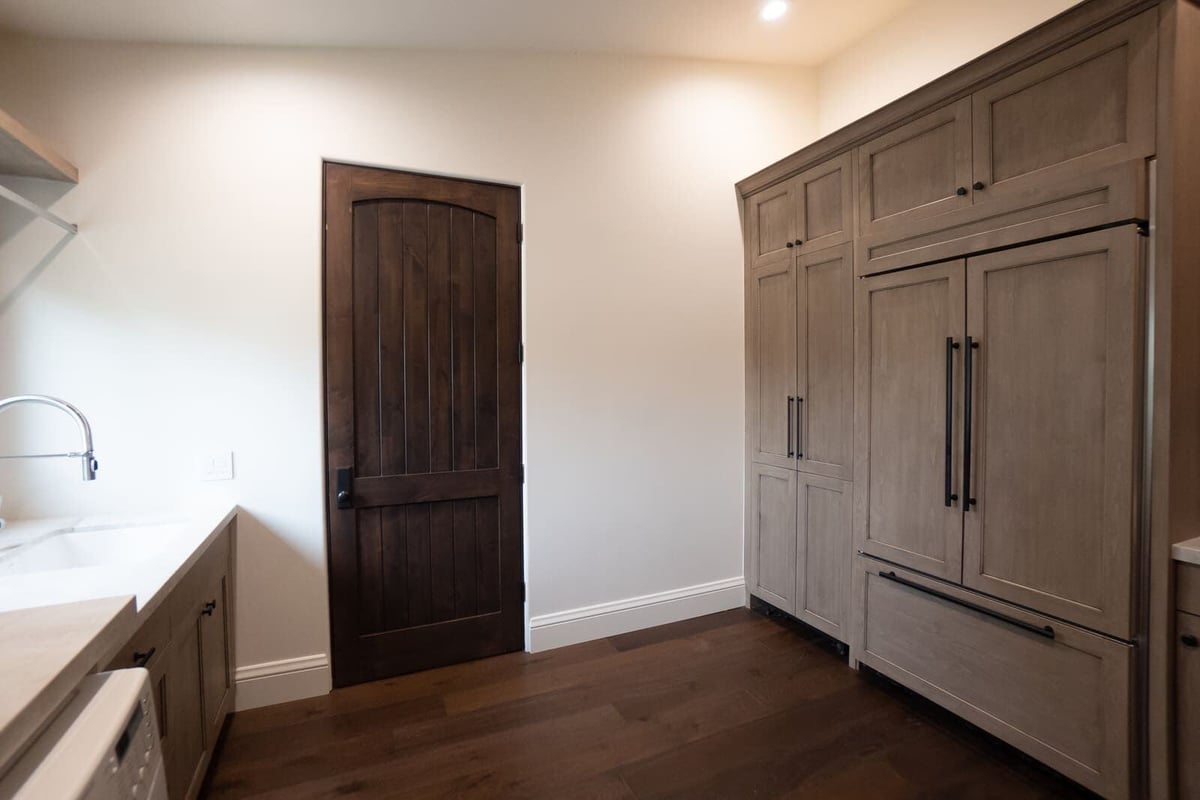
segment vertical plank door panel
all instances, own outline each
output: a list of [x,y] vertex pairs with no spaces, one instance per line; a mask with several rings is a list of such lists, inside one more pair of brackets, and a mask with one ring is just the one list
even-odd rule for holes
[[[339,686],[521,648],[524,638],[521,487],[520,283],[517,238],[519,191],[510,187],[330,163],[326,164],[325,345],[330,583],[334,683]],[[348,497],[336,497],[338,469],[354,469]]]

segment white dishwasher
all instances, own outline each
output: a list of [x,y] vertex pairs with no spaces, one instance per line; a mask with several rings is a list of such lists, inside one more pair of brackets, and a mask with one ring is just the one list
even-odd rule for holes
[[77,693],[0,780],[0,800],[114,800],[121,797],[141,800],[167,800],[162,754],[148,671],[141,669],[127,669],[87,676]]

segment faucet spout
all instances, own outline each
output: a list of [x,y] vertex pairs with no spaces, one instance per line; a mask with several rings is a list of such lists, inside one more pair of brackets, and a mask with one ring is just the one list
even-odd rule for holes
[[27,458],[54,458],[59,457],[80,458],[82,462],[83,481],[95,480],[98,463],[94,456],[94,452],[91,428],[85,416],[75,406],[60,399],[41,395],[19,395],[0,400],[0,413],[14,406],[27,403],[45,405],[59,410],[71,417],[77,425],[80,434],[83,450],[77,452],[0,456],[0,459]]

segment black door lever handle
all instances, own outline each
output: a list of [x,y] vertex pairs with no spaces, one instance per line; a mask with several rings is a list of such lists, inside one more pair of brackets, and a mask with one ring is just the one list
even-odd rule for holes
[[348,467],[346,468],[339,468],[336,473],[336,488],[335,501],[337,509],[353,509],[353,503],[352,487],[353,477],[353,469]]

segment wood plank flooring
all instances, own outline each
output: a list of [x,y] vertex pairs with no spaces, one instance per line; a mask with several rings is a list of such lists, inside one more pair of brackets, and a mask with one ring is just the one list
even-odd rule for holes
[[798,623],[741,609],[538,654],[512,654],[338,690],[327,696],[234,714],[230,720],[206,788],[207,798],[567,798],[583,800],[644,800],[666,798],[867,798],[1042,799],[1092,796],[951,715],[871,673],[851,671],[826,639]]

